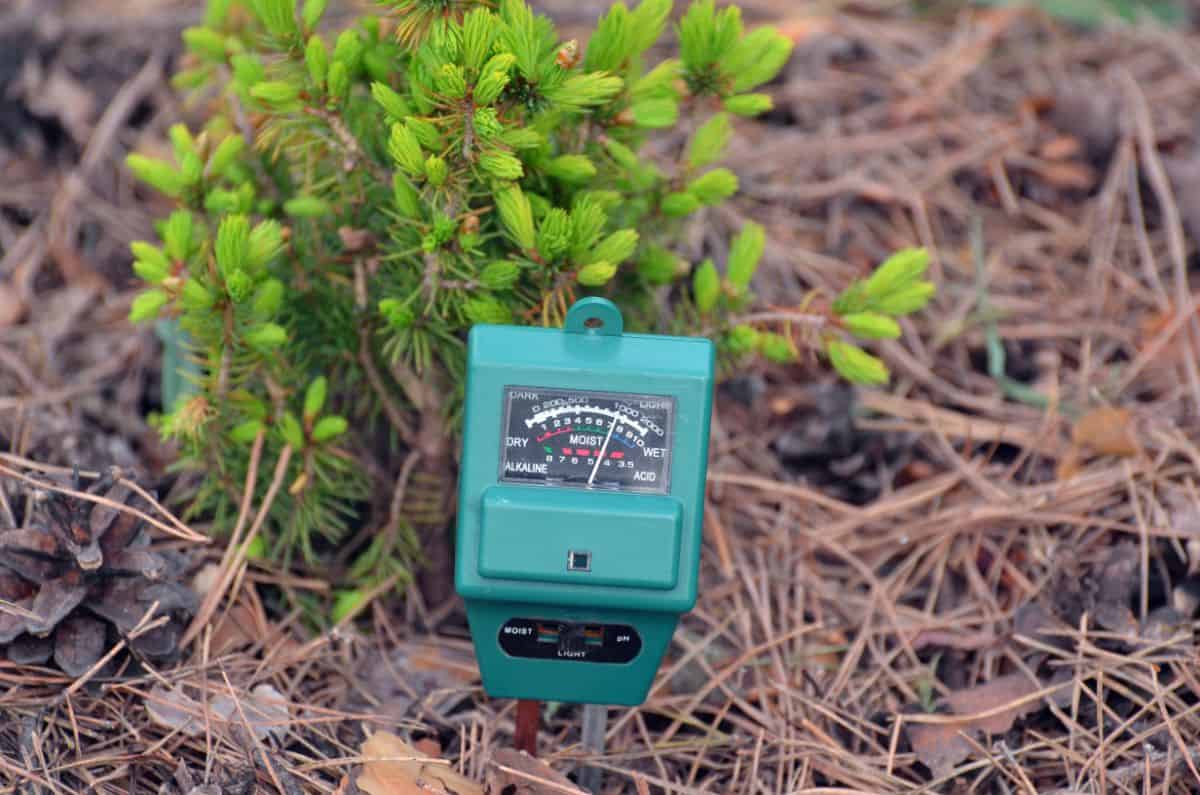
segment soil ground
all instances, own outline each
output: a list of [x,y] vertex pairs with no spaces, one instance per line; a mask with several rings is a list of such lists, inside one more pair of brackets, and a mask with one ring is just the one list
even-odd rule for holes
[[[1190,793],[1200,791],[1200,675],[1196,612],[1200,599],[1200,327],[1193,290],[1200,233],[1200,35],[1189,26],[1108,24],[1082,28],[1021,8],[885,2],[826,3],[752,0],[745,16],[781,26],[798,44],[786,73],[770,87],[778,107],[763,121],[742,123],[730,158],[744,189],[736,205],[698,225],[689,245],[699,254],[747,217],[768,225],[771,244],[756,287],[766,312],[787,316],[813,291],[833,293],[900,246],[928,246],[939,297],[895,342],[879,346],[895,377],[886,391],[840,386],[820,363],[753,368],[720,386],[714,429],[700,603],[679,629],[650,698],[638,709],[611,709],[604,756],[581,750],[577,707],[544,704],[539,766],[510,754],[516,706],[483,696],[457,605],[436,621],[415,600],[380,594],[366,621],[314,636],[260,592],[323,593],[326,582],[251,565],[198,641],[175,666],[68,679],[54,670],[0,661],[0,783],[4,792],[358,792],[366,734],[386,730],[442,762],[397,762],[373,795],[445,791],[564,792],[583,763],[605,770],[605,792],[830,793]],[[180,29],[199,17],[187,0],[14,0],[0,14],[0,524],[26,492],[19,477],[45,468],[112,464],[160,477],[172,456],[144,420],[157,401],[158,340],[124,321],[135,288],[127,251],[165,207],[133,186],[120,164],[127,151],[163,149],[165,127],[187,114],[167,85]],[[553,1],[541,5],[581,35],[603,4]],[[187,723],[220,696],[237,717]],[[465,778],[439,784],[450,767]]]

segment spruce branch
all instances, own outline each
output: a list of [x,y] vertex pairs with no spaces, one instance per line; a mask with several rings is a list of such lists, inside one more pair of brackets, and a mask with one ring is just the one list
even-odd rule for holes
[[377,181],[385,183],[391,180],[391,175],[378,163],[363,152],[358,140],[345,124],[340,116],[324,108],[308,106],[304,108],[303,112],[318,119],[327,125],[333,133],[336,141],[343,151],[342,169],[346,172],[352,172],[362,163]]

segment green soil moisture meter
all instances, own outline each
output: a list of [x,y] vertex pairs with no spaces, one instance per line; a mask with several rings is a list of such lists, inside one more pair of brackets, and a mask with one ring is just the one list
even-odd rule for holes
[[714,371],[714,348],[708,339],[623,333],[622,314],[609,300],[587,297],[571,306],[563,329],[478,325],[470,332],[455,583],[464,599],[484,686],[490,696],[583,703],[633,705],[643,702],[679,619],[696,600]]

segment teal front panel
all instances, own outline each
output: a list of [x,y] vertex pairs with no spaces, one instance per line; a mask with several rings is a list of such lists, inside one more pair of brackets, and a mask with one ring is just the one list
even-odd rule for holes
[[[714,345],[707,339],[630,334],[611,336],[565,333],[558,329],[480,325],[470,331],[463,461],[460,472],[459,518],[456,542],[456,587],[463,598],[540,603],[681,613],[691,609],[696,599],[714,364]],[[668,396],[677,399],[671,446],[671,483],[668,495],[680,506],[680,529],[675,582],[671,587],[627,587],[485,576],[480,570],[484,492],[497,484],[503,441],[505,386],[548,387]],[[640,544],[627,550],[631,560],[641,553]]]
[[[670,589],[677,584],[682,507],[676,498],[620,493],[594,493],[583,490],[499,485],[488,488],[483,495],[481,514],[479,572],[484,577],[578,585],[635,588]],[[571,556],[586,555],[586,566],[572,566]]]

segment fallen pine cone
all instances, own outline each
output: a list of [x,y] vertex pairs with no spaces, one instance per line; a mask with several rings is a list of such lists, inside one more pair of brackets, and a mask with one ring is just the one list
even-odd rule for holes
[[[160,662],[174,654],[186,620],[196,609],[197,597],[176,579],[183,572],[162,554],[150,548],[143,521],[134,513],[57,491],[53,482],[37,494],[42,516],[26,517],[26,527],[0,530],[0,613],[0,650],[9,660],[23,664],[41,664],[52,658],[65,673],[77,677],[92,668],[121,636],[127,639],[135,654]],[[121,472],[114,468],[87,488],[85,492],[146,512],[149,506],[119,480]],[[154,617],[169,616],[163,625],[129,637],[157,601]],[[83,490],[77,473],[70,484],[76,492]]]

